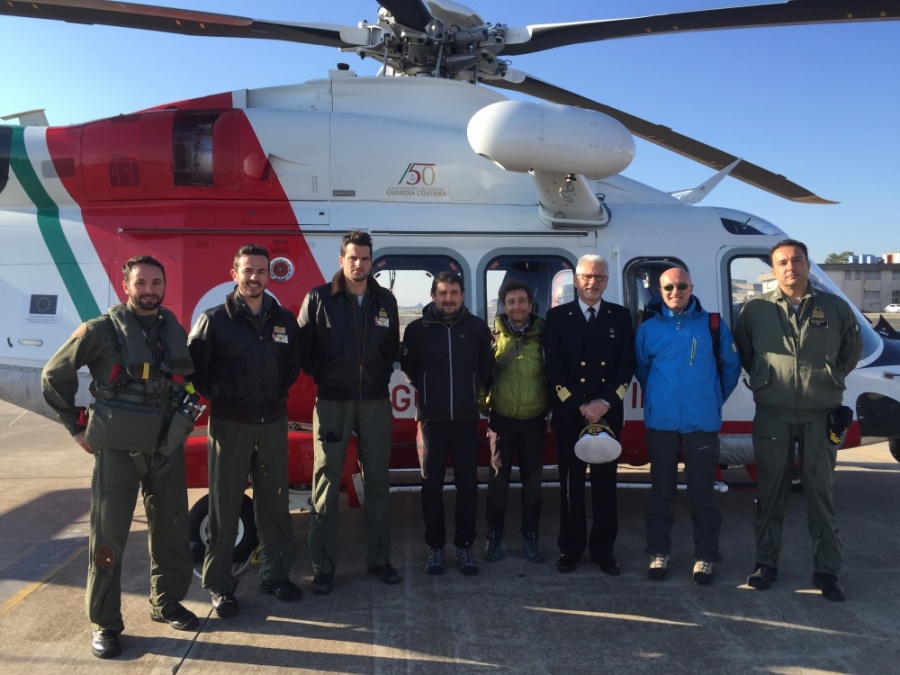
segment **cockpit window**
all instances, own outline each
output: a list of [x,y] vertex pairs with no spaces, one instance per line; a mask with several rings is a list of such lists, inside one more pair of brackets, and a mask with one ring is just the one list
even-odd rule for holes
[[780,234],[784,234],[780,229],[773,224],[763,219],[753,215],[732,209],[720,208],[715,209],[719,215],[723,226],[729,233],[739,235]]

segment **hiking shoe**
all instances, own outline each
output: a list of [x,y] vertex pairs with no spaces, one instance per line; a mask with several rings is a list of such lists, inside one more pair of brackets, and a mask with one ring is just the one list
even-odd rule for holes
[[217,615],[221,618],[229,618],[235,616],[239,610],[239,606],[234,593],[229,592],[221,593],[211,592],[211,603]]
[[371,565],[367,566],[367,571],[376,577],[385,584],[392,585],[400,583],[402,580],[396,569],[391,564],[387,563],[380,566]]
[[441,575],[444,571],[444,551],[443,547],[429,547],[429,554],[425,566],[426,573],[433,575]]
[[649,564],[648,573],[649,578],[656,580],[663,580],[666,578],[670,557],[669,555],[663,555],[653,555]]
[[457,562],[462,573],[469,576],[478,574],[479,570],[476,558],[475,557],[470,546],[457,547],[456,554]]
[[487,536],[484,552],[484,559],[490,562],[496,562],[502,559],[503,555],[502,540],[503,535],[502,532],[495,530],[491,530]]
[[813,584],[816,588],[821,590],[823,597],[831,601],[838,602],[843,602],[846,598],[844,590],[842,586],[835,575],[827,573],[814,572],[813,577]]
[[312,583],[313,593],[317,595],[326,595],[332,592],[334,581],[334,573],[327,573],[325,574],[319,574],[315,575]]
[[538,534],[535,532],[528,532],[524,535],[523,544],[523,549],[528,560],[533,563],[539,563],[545,560],[544,556],[538,544]]
[[713,576],[713,563],[699,559],[695,561],[693,569],[693,580],[695,584],[707,585],[711,583]]
[[769,588],[771,582],[777,580],[778,573],[777,568],[762,564],[757,564],[755,569],[747,579],[747,585],[758,590],[765,590]]

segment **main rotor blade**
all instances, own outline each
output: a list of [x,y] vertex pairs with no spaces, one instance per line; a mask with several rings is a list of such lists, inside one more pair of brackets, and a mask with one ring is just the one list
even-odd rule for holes
[[507,56],[525,54],[573,44],[647,35],[722,29],[883,20],[897,20],[900,16],[900,0],[793,0],[783,3],[705,10],[631,18],[527,26],[523,28],[512,28],[502,55]]
[[0,4],[0,15],[64,21],[73,23],[113,26],[187,35],[202,36],[267,39],[335,47],[353,47],[362,43],[353,41],[354,36],[363,37],[364,33],[355,27],[332,24],[299,24],[261,21],[238,16],[191,11],[182,9],[99,0],[30,0],[26,2],[15,0],[3,0]]
[[432,18],[431,12],[422,0],[377,0],[381,6],[390,12],[398,24],[423,32]]
[[[491,86],[516,91],[557,103],[598,111],[618,120],[634,135],[719,171],[735,161],[737,157],[696,140],[678,133],[667,127],[658,125],[527,75],[523,78],[517,73],[516,81],[504,80],[484,80]],[[776,174],[742,159],[733,170],[730,175],[744,182],[789,200],[814,204],[829,204],[833,203],[790,181],[782,175]]]

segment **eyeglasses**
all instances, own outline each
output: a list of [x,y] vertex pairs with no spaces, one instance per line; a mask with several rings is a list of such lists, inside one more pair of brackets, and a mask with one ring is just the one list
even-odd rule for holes
[[601,282],[607,282],[609,277],[607,275],[591,274],[579,274],[579,277],[584,281],[588,281],[595,280]]
[[681,291],[688,289],[690,285],[684,282],[676,284],[667,284],[661,287],[665,292],[670,292],[677,288],[680,292]]

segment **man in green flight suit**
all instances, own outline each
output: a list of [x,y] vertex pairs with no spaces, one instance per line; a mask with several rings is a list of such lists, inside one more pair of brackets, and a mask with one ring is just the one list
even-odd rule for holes
[[[150,559],[150,619],[169,624],[177,630],[195,630],[199,624],[196,616],[182,605],[192,579],[183,439],[188,430],[179,433],[175,410],[184,396],[184,377],[194,370],[187,347],[187,335],[173,314],[161,306],[165,293],[165,272],[161,263],[148,255],[130,258],[123,266],[123,288],[128,301],[110,308],[108,313],[82,324],[44,367],[41,393],[80,446],[95,458],[91,490],[90,534],[86,610],[92,625],[92,653],[99,658],[113,658],[121,653],[120,635],[124,629],[121,611],[121,575],[123,555],[140,487],[147,516]],[[94,397],[89,416],[74,403],[78,387],[78,369],[87,365],[93,379],[89,389]],[[174,427],[174,442],[166,442],[168,426]]]
[[813,583],[829,601],[843,601],[846,595],[837,577],[842,565],[842,546],[835,523],[832,489],[839,439],[835,442],[829,435],[828,417],[841,406],[846,378],[860,359],[862,344],[859,327],[850,307],[842,298],[814,287],[809,281],[810,265],[807,248],[802,242],[786,239],[774,245],[769,254],[778,288],[747,302],[735,326],[734,337],[757,407],[753,423],[753,449],[758,474],[759,512],[755,525],[757,565],[746,581],[749,586],[763,591],[777,578],[785,512],[796,447],[800,450],[800,474],[807,503],[809,532],[813,543],[814,568]]

